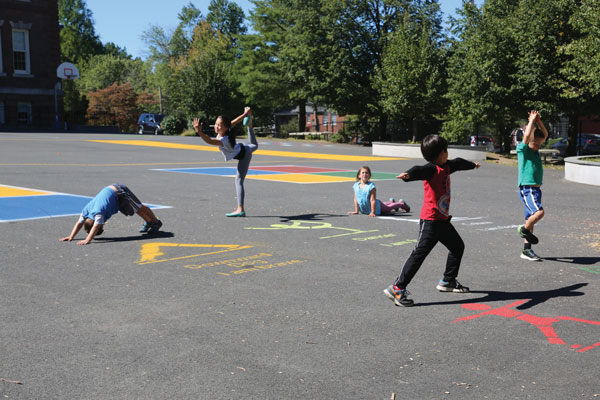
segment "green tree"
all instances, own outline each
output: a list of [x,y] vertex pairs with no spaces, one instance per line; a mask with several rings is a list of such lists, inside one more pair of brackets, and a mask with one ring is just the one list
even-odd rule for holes
[[432,4],[437,4],[437,0],[344,0],[338,1],[326,0],[326,12],[321,18],[321,23],[331,28],[327,35],[328,56],[323,72],[326,102],[342,114],[364,115],[368,119],[376,118],[378,129],[375,135],[381,137],[385,135],[389,114],[383,109],[381,94],[375,72],[382,67],[383,52],[389,35],[397,30],[399,18],[406,12],[417,13],[419,9],[426,9]]
[[575,97],[583,93],[592,98],[600,96],[600,3],[596,0],[581,0],[579,5],[575,10],[571,17],[569,22],[577,32],[577,37],[572,41],[562,46],[560,50],[569,57],[563,67],[562,73],[570,79],[576,85],[564,87],[565,93]]
[[127,59],[131,59],[132,57],[129,53],[128,55],[126,48],[122,48],[112,42],[108,42],[103,45],[103,54],[112,55],[119,58]]
[[[550,2],[539,0],[521,0],[515,13],[520,17],[515,19],[514,29],[519,33],[518,48],[519,54],[516,61],[517,73],[517,84],[523,92],[523,113],[530,109],[539,109],[547,120],[562,114],[568,115],[569,121],[569,145],[567,149],[567,155],[574,155],[579,117],[597,110],[598,100],[594,101],[592,93],[588,91],[572,90],[580,85],[579,76],[571,74],[564,68],[570,65],[574,56],[561,50],[575,43],[581,44],[585,37],[585,29],[582,33],[572,22],[576,22],[581,1],[561,0]],[[598,35],[596,30],[591,39],[597,41]],[[589,61],[582,60],[588,65]]]
[[59,22],[62,26],[60,33],[60,37],[61,57],[63,61],[67,61],[78,65],[87,60],[92,56],[103,52],[103,47],[101,42],[95,32],[92,12],[87,7],[85,0],[58,0],[59,14]]
[[[273,104],[286,105],[291,103],[299,105],[298,131],[305,131],[306,112],[305,107],[310,92],[306,74],[303,54],[310,53],[302,41],[294,37],[308,27],[300,22],[307,19],[302,17],[302,12],[310,6],[298,0],[255,0],[255,8],[250,17],[253,29],[257,34],[242,42],[245,47],[242,53],[240,65],[243,69],[241,75],[241,91],[257,98],[256,94],[264,96],[265,104]],[[272,75],[270,87],[272,92],[258,91],[252,87],[251,77],[264,77],[263,81],[269,81],[269,75]],[[258,50],[256,57],[249,53]],[[316,4],[313,0],[309,4]]]
[[[103,53],[103,46],[95,32],[92,12],[87,8],[85,0],[58,0],[58,6],[59,22],[62,27],[60,35],[61,60],[73,63],[79,68],[94,55]],[[65,119],[68,125],[85,123],[85,114],[87,106],[87,99],[78,91],[75,81],[63,81]]]
[[77,88],[83,93],[105,88],[116,82],[118,84],[129,83],[136,92],[140,92],[151,89],[148,81],[148,77],[151,73],[149,64],[139,59],[134,60],[120,57],[109,54],[102,54],[94,56],[82,67],[81,78],[76,81]]
[[241,7],[235,3],[227,0],[211,0],[211,1],[208,7],[209,12],[206,17],[206,21],[212,26],[214,30],[226,35],[233,47],[236,47],[239,36],[243,35],[247,33],[247,28],[244,24],[245,15]]
[[173,72],[168,81],[168,93],[171,104],[177,105],[177,110],[189,116],[199,116],[212,119],[221,114],[232,114],[239,111],[242,107],[236,96],[234,81],[232,77],[232,56],[227,51],[230,46],[228,38],[219,32],[215,32],[207,22],[202,22],[195,27],[193,39],[188,54],[171,60],[170,65]]
[[[400,22],[398,30],[390,35],[382,55],[381,67],[376,69],[376,80],[381,97],[381,103],[384,111],[395,118],[412,120],[412,141],[417,141],[417,120],[443,114],[445,106],[442,96],[445,92],[445,50],[442,40],[439,15],[427,13],[412,15],[406,11]],[[434,16],[433,20],[427,17]]]
[[518,17],[516,2],[509,0],[488,0],[480,10],[474,4],[465,2],[459,13],[459,19],[454,21],[454,35],[456,39],[452,42],[448,64],[448,90],[446,96],[450,103],[447,119],[442,130],[442,135],[451,141],[462,143],[465,137],[479,132],[479,126],[485,126],[492,130],[497,139],[501,139],[505,130],[522,110],[523,94],[516,85],[517,68],[515,62],[518,53],[515,44],[518,39],[518,32],[513,27]]
[[[248,105],[252,106],[256,125],[261,123],[257,121],[270,121],[274,110],[290,102],[289,82],[286,78],[281,64],[277,59],[278,47],[274,42],[268,42],[262,35],[252,34],[240,36],[240,42],[241,55],[234,66],[238,89]],[[297,124],[294,131],[299,130]]]

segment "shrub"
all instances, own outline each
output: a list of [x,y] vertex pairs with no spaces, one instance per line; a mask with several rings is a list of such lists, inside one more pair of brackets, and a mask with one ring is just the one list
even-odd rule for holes
[[280,130],[279,134],[281,138],[288,138],[290,132],[296,132],[298,128],[298,121],[296,117],[293,117],[287,124],[283,125],[280,126]]
[[169,135],[178,135],[182,133],[186,129],[188,125],[187,119],[183,115],[179,114],[175,114],[171,115],[167,115],[163,120],[161,124],[163,129],[163,133]]
[[344,129],[340,129],[339,131],[329,136],[329,141],[336,143],[345,143],[348,141],[348,137]]

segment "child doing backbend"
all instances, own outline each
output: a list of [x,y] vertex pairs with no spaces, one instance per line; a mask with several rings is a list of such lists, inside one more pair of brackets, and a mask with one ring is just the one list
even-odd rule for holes
[[357,182],[353,185],[354,193],[354,211],[348,212],[352,216],[360,213],[369,215],[371,217],[378,215],[390,214],[399,209],[409,212],[411,207],[405,201],[401,199],[397,202],[392,198],[389,202],[382,202],[376,199],[376,189],[374,184],[370,182],[371,174],[371,169],[367,166],[363,166],[358,171],[356,178]]

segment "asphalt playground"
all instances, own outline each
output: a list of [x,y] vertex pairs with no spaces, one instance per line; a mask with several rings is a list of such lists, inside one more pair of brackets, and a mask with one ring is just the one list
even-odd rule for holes
[[[600,399],[600,201],[600,188],[566,181],[562,170],[544,170],[543,201],[546,215],[534,230],[541,242],[533,248],[543,260],[537,263],[519,258],[522,242],[515,229],[523,220],[515,166],[483,162],[480,169],[453,173],[451,210],[454,224],[467,245],[458,280],[472,289],[470,294],[439,293],[435,287],[443,271],[447,252],[441,243],[433,250],[409,287],[415,307],[396,307],[382,292],[395,279],[416,241],[423,188],[420,182],[405,183],[393,177],[424,160],[372,157],[370,147],[260,138],[245,185],[247,218],[225,218],[235,207],[235,163],[224,161],[218,150],[195,137],[40,133],[0,133],[0,399],[570,399]],[[116,182],[125,184],[164,221],[158,235],[138,234],[142,219],[115,214],[106,224],[104,233],[87,246],[58,240],[69,234],[83,205],[106,185]],[[412,206],[411,212],[385,217],[351,216],[354,176],[361,165],[371,166],[379,200],[403,198]]]

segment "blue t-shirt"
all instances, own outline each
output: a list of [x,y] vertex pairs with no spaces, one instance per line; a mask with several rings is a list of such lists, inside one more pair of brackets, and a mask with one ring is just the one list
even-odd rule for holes
[[91,201],[86,204],[82,211],[80,218],[81,221],[86,218],[94,219],[95,224],[103,224],[113,215],[119,211],[118,204],[118,196],[112,188],[107,186],[100,191]]
[[[357,181],[353,186],[357,203],[358,203],[359,209],[362,214],[371,214],[371,208],[370,195],[371,191],[375,189],[375,185],[371,182],[367,183],[364,187],[360,187],[362,181]],[[381,204],[379,200],[376,200],[376,207],[375,214],[380,216],[381,212]]]

